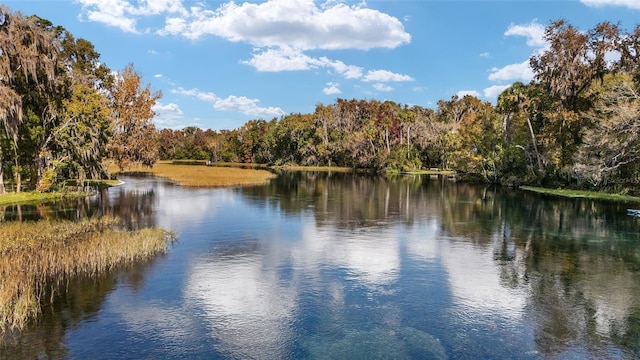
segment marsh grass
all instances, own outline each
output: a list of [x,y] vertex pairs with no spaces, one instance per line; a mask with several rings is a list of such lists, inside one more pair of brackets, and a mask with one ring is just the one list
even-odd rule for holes
[[225,167],[193,165],[174,164],[166,161],[157,163],[151,168],[143,168],[145,167],[127,169],[127,172],[143,173],[147,173],[170,180],[186,187],[216,187],[246,185],[258,185],[266,183],[277,175],[266,170],[254,169],[244,169],[233,167]]
[[137,231],[126,231],[119,228],[119,222],[114,218],[99,218],[77,222],[65,221],[43,221],[35,223],[20,222],[0,223],[0,340],[7,331],[20,331],[31,321],[36,319],[46,301],[52,299],[53,295],[66,279],[78,276],[94,277],[105,271],[152,258],[167,251],[169,243],[173,238],[173,234],[161,229],[145,229]]
[[521,186],[520,189],[537,193],[570,198],[581,198],[610,201],[623,202],[631,202],[640,203],[640,197],[602,192],[565,189],[553,189],[528,186]]

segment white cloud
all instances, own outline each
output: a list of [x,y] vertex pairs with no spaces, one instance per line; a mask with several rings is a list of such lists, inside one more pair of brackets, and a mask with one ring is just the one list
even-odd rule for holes
[[487,58],[485,57],[490,57],[490,53],[489,52],[486,52],[482,53],[478,56],[483,57]]
[[363,69],[357,66],[344,64],[342,61],[328,59],[327,57],[315,58],[309,56],[305,54],[300,50],[289,48],[271,48],[264,50],[256,49],[251,59],[241,62],[254,67],[257,71],[266,72],[295,71],[323,68],[331,69],[342,76],[347,79],[357,79],[362,77]]
[[110,26],[117,27],[124,31],[133,33],[137,32],[135,28],[136,24],[135,20],[114,14],[110,14],[106,12],[96,11],[88,11],[87,14],[87,19],[91,21],[100,22]]
[[[549,46],[545,39],[545,27],[534,20],[528,24],[511,24],[504,33],[505,36],[521,36],[526,38],[527,45],[535,48],[533,54],[540,53],[546,50]],[[493,67],[488,79],[492,81],[512,81],[521,80],[526,82],[531,81],[534,77],[534,73],[529,64],[529,60],[522,61],[524,62],[507,65],[501,68]],[[483,90],[486,97],[495,97],[508,86],[502,85],[494,85]]]
[[215,10],[209,10],[197,5],[191,7],[188,16],[182,15],[166,18],[166,27],[159,31],[160,34],[180,35],[192,39],[197,39],[207,35],[218,36],[234,42],[245,42],[260,47],[293,47],[304,50],[315,49],[351,49],[394,48],[410,42],[411,36],[405,31],[401,22],[396,18],[376,10],[366,8],[364,3],[350,6],[340,2],[326,3],[318,7],[313,0],[286,1],[282,0],[270,0],[259,4],[245,2],[239,5],[231,1],[221,5]]
[[545,32],[545,27],[537,22],[535,19],[531,23],[522,25],[511,24],[505,32],[504,35],[507,36],[522,36],[527,38],[527,45],[534,47],[546,47],[547,43],[544,38]]
[[511,86],[512,85],[495,85],[484,89],[483,91],[485,98],[496,98],[505,90]]
[[168,34],[178,34],[184,32],[187,27],[187,22],[185,19],[179,18],[168,18],[164,21],[166,21],[164,29],[158,32],[161,34],[167,33]]
[[394,90],[394,88],[385,84],[379,83],[377,83],[373,85],[373,88],[379,91],[384,92],[389,92]]
[[342,75],[347,79],[357,79],[362,77],[363,73],[363,69],[360,67],[352,65],[347,65],[340,61],[339,60],[333,61],[330,60],[325,57],[319,59],[328,66],[334,69],[338,73]]
[[330,82],[326,84],[328,86],[327,87],[323,89],[323,93],[324,93],[327,95],[340,94],[341,92],[341,90],[339,88],[339,84],[337,83]]
[[593,7],[616,6],[627,7],[632,9],[636,9],[640,10],[640,2],[637,0],[581,0],[582,3],[588,6]]
[[214,106],[215,110],[230,111],[237,111],[250,116],[256,116],[268,118],[271,117],[276,117],[285,115],[284,111],[278,107],[270,107],[264,108],[257,105],[260,100],[256,99],[252,99],[242,96],[239,97],[231,95],[225,99],[219,99],[215,101]]
[[161,74],[156,74],[155,73],[154,78],[161,78],[164,76]]
[[474,90],[462,90],[457,92],[454,94],[460,98],[462,98],[467,95],[473,96],[478,98],[481,96],[480,93]]
[[398,82],[415,81],[411,76],[406,75],[394,73],[386,70],[370,70],[367,74],[363,79],[363,81],[368,82]]
[[135,8],[135,9],[132,13],[136,15],[143,15],[147,16],[152,15],[156,15],[166,13],[177,13],[182,14],[186,16],[187,12],[184,7],[182,0],[139,0],[138,2],[139,6]]
[[141,16],[146,16],[157,15],[165,13],[179,13],[186,17],[187,13],[182,4],[182,0],[145,0],[136,2],[135,5],[126,0],[77,0],[82,6],[86,20],[97,22],[116,27],[126,32],[137,32],[136,28],[137,18]]
[[[271,72],[305,70],[323,68],[336,73],[347,79],[359,79],[363,77],[363,68],[324,57],[316,58],[306,55],[305,51],[315,49],[329,50],[348,49],[394,48],[411,42],[411,35],[406,32],[401,21],[397,18],[377,10],[367,8],[365,2],[349,5],[339,0],[326,1],[319,4],[313,0],[268,0],[261,3],[244,2],[240,4],[230,0],[213,9],[204,2],[192,3],[181,0],[77,0],[82,6],[83,15],[87,20],[100,22],[130,32],[137,32],[136,25],[138,20],[153,16],[165,16],[163,28],[150,30],[162,35],[175,35],[195,40],[208,35],[217,36],[233,42],[249,43],[256,47],[250,59],[243,62],[262,72]],[[396,78],[387,80],[376,77],[377,71],[369,75],[366,81],[408,81],[413,79],[405,75],[394,74]]]
[[179,86],[179,88],[171,90],[171,93],[189,96],[213,104],[214,109],[221,111],[237,111],[250,116],[256,116],[268,118],[285,115],[284,111],[278,107],[268,107],[264,108],[257,105],[260,100],[258,99],[252,99],[242,96],[230,96],[224,99],[218,97],[215,93],[202,91],[196,88],[190,89],[185,89]]
[[164,104],[158,101],[157,101],[151,109],[157,114],[154,118],[154,122],[158,127],[165,128],[180,127],[180,125],[184,119],[184,114],[178,105],[174,103]]
[[207,92],[201,91],[197,88],[189,89],[185,89],[179,86],[179,88],[171,90],[171,93],[189,96],[196,98],[203,101],[214,103],[219,98],[212,92]]
[[489,80],[494,81],[508,81],[519,80],[530,81],[534,76],[533,70],[531,68],[528,60],[521,63],[508,65],[504,67],[500,68],[495,68],[491,69],[491,73],[489,76]]
[[308,56],[304,54],[299,50],[288,48],[271,48],[265,50],[255,49],[252,58],[249,60],[243,61],[242,63],[253,66],[257,70],[261,72],[271,72],[290,71],[307,70],[318,67],[321,65],[319,60]]

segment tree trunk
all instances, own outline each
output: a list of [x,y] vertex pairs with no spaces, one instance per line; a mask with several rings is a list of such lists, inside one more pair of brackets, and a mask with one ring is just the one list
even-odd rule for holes
[[527,117],[527,122],[530,132],[532,142],[538,166],[539,169],[543,168],[542,167],[542,165],[539,153],[538,151],[536,138],[529,117]]
[[19,163],[17,151],[16,150],[14,163],[15,163],[14,177],[16,182],[16,193],[20,193],[21,191],[21,174],[20,163]]
[[0,159],[0,194],[5,194],[6,192],[5,186],[4,183],[4,174],[2,165],[2,161]]
[[410,126],[407,126],[407,159],[410,159]]
[[21,191],[21,173],[18,171],[16,175],[16,193],[20,193]]
[[390,145],[389,136],[389,132],[388,128],[385,128],[385,139],[387,154],[390,154]]
[[0,194],[5,194],[6,192],[5,186],[4,184],[4,180],[3,161],[3,156],[2,149],[0,146]]

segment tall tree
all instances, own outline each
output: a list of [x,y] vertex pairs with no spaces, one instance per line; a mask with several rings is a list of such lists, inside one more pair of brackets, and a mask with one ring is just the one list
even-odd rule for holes
[[499,173],[498,171],[502,153],[500,123],[498,115],[491,103],[481,101],[475,97],[466,94],[454,107],[461,107],[465,109],[458,123],[458,128],[446,135],[451,149],[450,162],[454,169],[463,173],[481,176],[484,181],[493,182],[497,181]]
[[[537,136],[532,123],[532,119],[536,114],[535,108],[539,99],[531,95],[531,89],[535,85],[527,86],[520,82],[516,82],[499,95],[497,103],[497,109],[503,116],[502,127],[503,139],[508,151],[511,146],[524,151],[527,159],[534,157],[536,168],[539,172],[543,167],[542,156],[539,150]],[[526,129],[529,135],[529,146],[523,143],[519,143],[521,139],[517,137],[518,133],[523,128],[522,123],[526,124]],[[533,157],[529,154],[533,151]]]
[[58,127],[54,150],[61,155],[58,161],[64,161],[75,174],[68,174],[68,176],[76,176],[81,180],[87,177],[95,179],[101,178],[106,172],[102,161],[106,156],[106,147],[111,135],[111,123],[109,117],[109,110],[103,97],[92,88],[85,85],[76,85],[73,90],[72,98],[64,100],[64,108],[63,119],[68,125]]
[[81,38],[76,39],[70,32],[61,29],[61,56],[67,69],[67,74],[74,82],[93,87],[102,89],[111,84],[113,80],[110,69],[100,61],[100,55],[95,49],[93,44],[88,40]]
[[551,94],[558,100],[563,108],[570,111],[578,111],[588,104],[582,96],[594,80],[601,79],[609,69],[605,56],[614,49],[614,44],[619,32],[616,26],[603,22],[587,32],[580,31],[563,19],[551,23],[545,30],[545,39],[550,45],[549,49],[540,54],[531,57],[530,64],[535,74],[536,79],[547,86]]
[[155,115],[152,107],[161,96],[161,92],[151,92],[150,85],[142,86],[141,75],[135,71],[131,63],[116,76],[110,89],[110,105],[113,124],[113,138],[109,146],[110,155],[121,170],[135,164],[151,167],[157,160],[158,156],[157,135],[152,120]]
[[618,27],[607,23],[602,23],[587,32],[580,31],[563,19],[551,23],[545,30],[545,39],[550,45],[546,51],[529,59],[535,74],[535,79],[545,86],[556,104],[553,109],[545,114],[545,134],[550,135],[546,137],[551,162],[555,165],[555,170],[566,173],[581,142],[581,131],[585,121],[580,113],[589,109],[592,105],[588,90],[594,81],[603,79],[604,75],[612,70],[613,65],[605,59],[607,54],[614,50],[619,37]]
[[[625,174],[632,177],[640,164],[640,94],[634,87],[630,78],[625,76],[609,76],[606,81],[593,109],[586,114],[592,119],[595,125],[586,131],[584,137],[584,143],[577,155],[577,163],[572,167],[579,180],[588,181],[594,186],[606,185],[610,182],[616,182],[616,175]],[[628,183],[635,183],[637,179],[626,178]]]
[[[21,164],[18,146],[19,127],[23,119],[23,102],[25,94],[34,92],[46,97],[43,93],[51,90],[58,70],[57,66],[58,56],[60,48],[56,32],[52,31],[49,23],[35,16],[27,18],[21,14],[12,12],[5,6],[0,5],[0,125],[11,141],[14,166],[14,175],[17,185],[17,191],[20,191],[22,181],[21,174]],[[4,162],[7,151],[0,150],[0,193],[4,193]]]

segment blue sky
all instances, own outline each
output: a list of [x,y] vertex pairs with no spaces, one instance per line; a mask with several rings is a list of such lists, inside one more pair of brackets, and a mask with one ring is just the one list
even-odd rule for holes
[[435,108],[439,99],[449,100],[453,94],[471,94],[494,103],[499,92],[515,81],[527,82],[533,77],[527,61],[531,54],[544,50],[543,29],[550,21],[564,18],[581,30],[588,30],[601,21],[620,23],[622,28],[631,31],[640,23],[640,0],[523,0],[355,1],[272,0],[250,1],[133,0],[21,0],[3,2],[9,7],[26,15],[36,14],[66,28],[76,37],[91,41],[107,66],[116,71],[132,63],[154,90],[162,90],[163,96],[155,106],[157,126],[171,128],[190,126],[215,129],[236,129],[250,119],[270,119],[290,113],[311,113],[318,103],[330,104],[338,98],[392,100],[399,103]]

